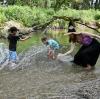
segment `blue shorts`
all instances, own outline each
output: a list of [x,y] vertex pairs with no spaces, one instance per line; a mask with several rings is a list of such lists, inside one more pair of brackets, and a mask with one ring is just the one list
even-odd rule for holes
[[9,61],[15,61],[13,62],[17,61],[17,55],[16,51],[9,51]]

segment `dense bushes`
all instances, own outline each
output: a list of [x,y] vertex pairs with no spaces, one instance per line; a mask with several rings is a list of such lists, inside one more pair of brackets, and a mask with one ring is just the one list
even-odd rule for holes
[[54,12],[54,10],[50,8],[49,9],[39,8],[35,7],[33,8],[26,6],[18,6],[14,5],[16,6],[0,7],[0,24],[4,23],[6,21],[12,20],[16,20],[21,23],[25,25],[26,26],[32,26],[34,24],[42,24],[46,22],[47,20],[51,19],[53,15],[64,16],[69,16],[78,18],[82,18],[83,21],[88,21],[86,22],[96,19],[100,20],[99,16],[97,15],[100,15],[100,11],[96,10],[98,11],[92,10],[76,10],[70,9],[64,10],[62,9],[57,12]]
[[51,19],[51,17],[54,13],[55,12],[51,9],[47,10],[39,8],[31,8],[27,6],[22,7],[24,6],[8,6],[10,7],[5,8],[7,7],[0,7],[0,23],[2,23],[6,21],[12,20],[16,20],[22,23],[26,26],[32,26],[32,24],[36,23],[40,24],[38,23],[43,23],[46,22],[50,17]]
[[70,9],[64,10],[62,9],[58,11],[57,14],[58,15],[62,15],[70,17],[79,18],[80,18],[84,21],[88,21],[87,22],[95,20],[95,16],[99,14],[100,16],[100,11],[98,10],[92,10],[94,9],[86,10],[78,10]]

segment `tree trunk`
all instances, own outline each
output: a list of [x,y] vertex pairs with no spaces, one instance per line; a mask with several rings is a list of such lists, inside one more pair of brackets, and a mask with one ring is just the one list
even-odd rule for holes
[[83,0],[83,9],[88,9],[92,6],[90,6],[90,1],[88,0]]
[[16,1],[14,0],[8,0],[8,4],[14,5]]
[[94,8],[94,0],[91,0],[91,8]]
[[99,30],[94,28],[90,26],[85,23],[84,24],[80,18],[78,19],[74,19],[73,17],[59,16],[54,16],[51,20],[41,25],[38,25],[32,28],[35,30],[43,30],[55,20],[59,19],[63,19],[65,21],[71,21],[75,23],[83,25],[89,28],[94,30],[99,33],[100,33],[100,31]]
[[96,0],[95,5],[95,9],[99,9],[100,1],[98,0]]

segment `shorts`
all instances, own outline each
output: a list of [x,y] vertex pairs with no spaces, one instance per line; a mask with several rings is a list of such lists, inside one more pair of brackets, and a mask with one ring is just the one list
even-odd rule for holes
[[9,61],[11,61],[16,62],[18,57],[17,58],[17,54],[16,51],[9,51]]

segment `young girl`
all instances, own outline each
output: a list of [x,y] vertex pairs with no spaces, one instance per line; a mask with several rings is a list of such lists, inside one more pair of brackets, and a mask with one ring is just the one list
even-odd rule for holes
[[42,39],[41,37],[41,41],[48,47],[48,58],[51,59],[55,59],[56,57],[56,53],[59,48],[59,46],[58,42],[52,39],[48,39],[47,37],[43,37]]

